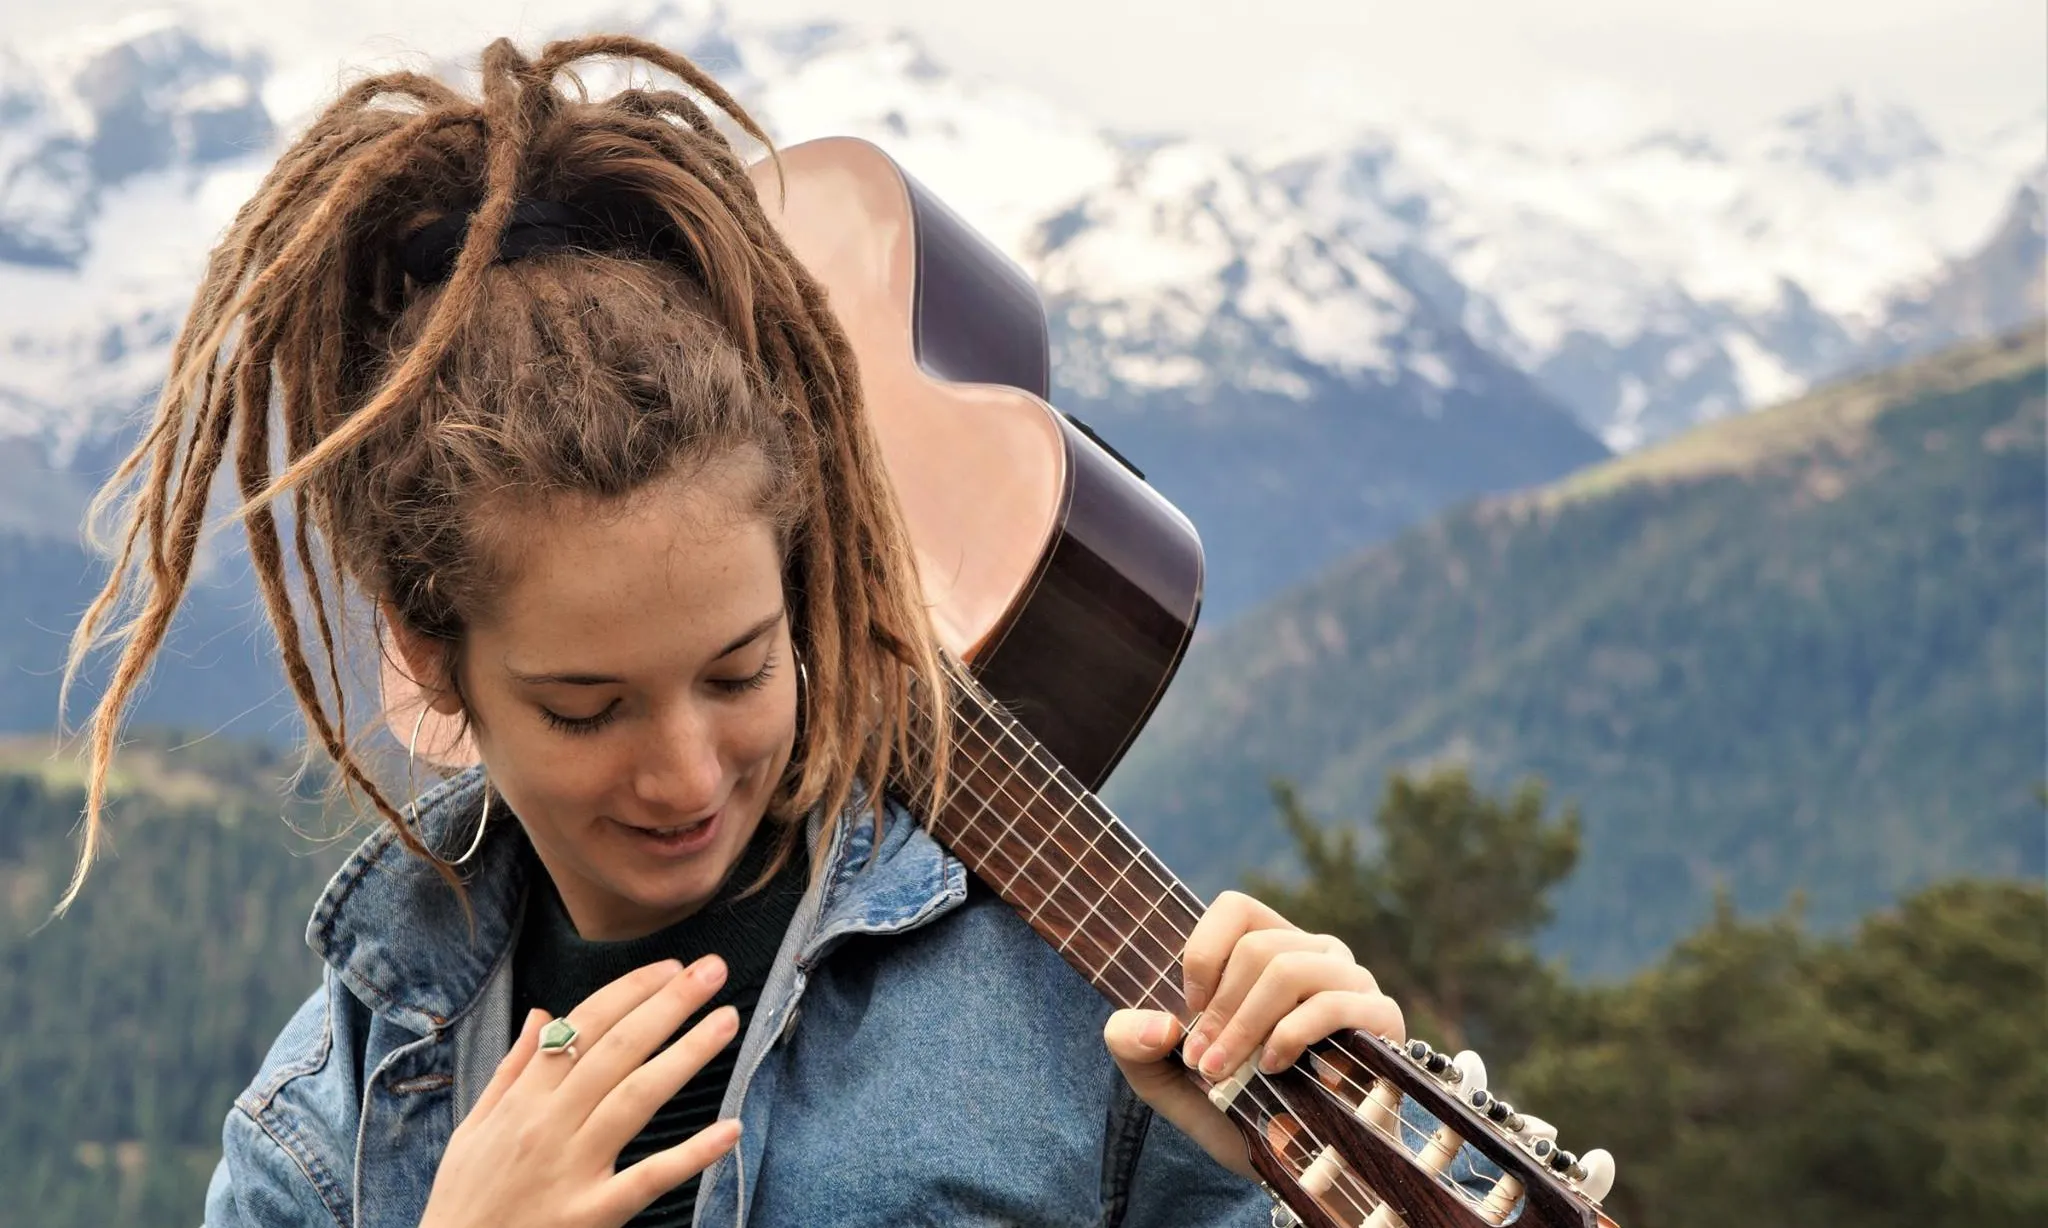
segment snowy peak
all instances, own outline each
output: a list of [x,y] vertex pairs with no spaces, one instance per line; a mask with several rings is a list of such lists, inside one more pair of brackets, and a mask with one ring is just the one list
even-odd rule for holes
[[1816,106],[1800,109],[1784,117],[1762,140],[1760,151],[1767,159],[1789,163],[1815,172],[1843,186],[1887,179],[1905,168],[1937,159],[1945,152],[1914,114],[1900,106],[1863,101],[1846,92]]
[[[701,63],[784,144],[837,133],[875,141],[1038,280],[1056,319],[1064,380],[1094,396],[1167,389],[1186,401],[1236,389],[1309,400],[1328,392],[1427,414],[1447,390],[1477,388],[1502,361],[1528,373],[1613,447],[1628,448],[1705,419],[1794,394],[1860,360],[1912,292],[1917,318],[1946,309],[1917,291],[1978,252],[1987,278],[2026,245],[2008,239],[2016,186],[2042,163],[2048,113],[1943,148],[1910,112],[1843,94],[1791,115],[1751,140],[1719,144],[1677,129],[1567,156],[1416,119],[1253,161],[1193,137],[1120,137],[1040,94],[950,71],[913,35],[836,23],[762,25],[703,4],[636,5],[595,25],[636,31]],[[90,438],[89,420],[146,396],[207,251],[275,152],[278,127],[301,122],[311,82],[332,80],[309,34],[254,50],[216,41],[209,18],[155,16],[121,22],[25,57],[0,53],[0,272],[0,435]],[[583,74],[594,93],[617,88],[624,75],[596,64]]]
[[1705,134],[1678,130],[1658,130],[1646,134],[1629,143],[1623,151],[1626,156],[1667,156],[1685,160],[1714,163],[1725,162],[1728,156],[1718,144]]
[[1113,182],[1041,225],[1025,255],[1055,307],[1096,341],[1087,359],[1072,353],[1064,377],[1091,391],[1110,382],[1208,393],[1224,386],[1306,397],[1318,378],[1388,385],[1412,376],[1442,391],[1459,383],[1459,374],[1439,344],[1458,327],[1446,324],[1357,235],[1317,224],[1285,181],[1212,147],[1189,141],[1127,143]]
[[260,94],[268,63],[259,53],[238,53],[201,39],[169,14],[147,14],[50,48],[38,67],[15,55],[0,59],[0,261],[75,268],[84,256],[104,192],[139,176],[180,167],[202,168],[269,148],[275,133]]

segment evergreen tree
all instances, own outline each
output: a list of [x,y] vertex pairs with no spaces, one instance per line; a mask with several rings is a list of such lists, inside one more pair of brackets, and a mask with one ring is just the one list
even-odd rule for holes
[[[1371,831],[1350,825],[1326,832],[1307,815],[1290,785],[1275,782],[1274,798],[1306,871],[1302,881],[1290,884],[1252,875],[1246,888],[1304,928],[1337,935],[1405,1010],[1410,1031],[1445,1049],[1478,1047],[1491,1059],[1510,1059],[1528,1043],[1530,1021],[1547,1013],[1557,985],[1556,973],[1537,957],[1530,940],[1551,917],[1549,894],[1570,874],[1579,853],[1579,819],[1575,810],[1546,817],[1544,787],[1530,780],[1504,799],[1479,793],[1462,768],[1446,768],[1416,778],[1398,772],[1388,779]],[[1369,850],[1362,846],[1367,835],[1377,835]]]

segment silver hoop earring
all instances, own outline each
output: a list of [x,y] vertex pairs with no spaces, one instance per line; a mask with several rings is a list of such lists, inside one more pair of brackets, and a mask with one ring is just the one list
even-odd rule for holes
[[[470,847],[461,857],[443,864],[458,867],[468,862],[480,848],[488,823],[491,801],[491,788],[486,774],[483,784],[483,803],[476,832]],[[412,790],[417,740],[429,709],[423,703],[408,744],[407,788]],[[420,831],[416,794],[408,803],[408,811],[415,834],[425,844]]]

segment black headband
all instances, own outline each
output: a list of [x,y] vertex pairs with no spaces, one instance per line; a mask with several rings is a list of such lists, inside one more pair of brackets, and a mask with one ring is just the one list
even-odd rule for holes
[[[518,259],[536,251],[585,246],[595,247],[610,246],[601,227],[582,209],[560,202],[523,198],[516,202],[496,258],[499,263]],[[406,274],[421,283],[432,284],[448,278],[464,244],[473,214],[448,214],[429,223],[404,240],[399,259]]]

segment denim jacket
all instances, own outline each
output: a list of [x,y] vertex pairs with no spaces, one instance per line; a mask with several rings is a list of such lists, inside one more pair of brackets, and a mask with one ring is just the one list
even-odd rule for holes
[[[1256,1186],[1222,1168],[1132,1095],[1100,1039],[1109,1004],[902,810],[891,806],[878,849],[865,809],[841,821],[789,928],[741,1046],[720,1115],[742,1120],[741,1144],[705,1172],[693,1222],[701,1228],[796,1225],[1122,1225],[1128,1228],[1267,1224],[1271,1204]],[[487,837],[469,881],[475,932],[447,884],[385,830],[364,841],[330,883],[310,918],[307,941],[324,962],[323,983],[290,1020],[229,1114],[204,1213],[209,1228],[411,1228],[420,1220],[443,1150],[511,1043],[512,959],[524,890],[514,832]],[[475,769],[432,790],[419,803],[421,831],[435,848],[456,844],[450,833],[472,831],[481,777]]]

